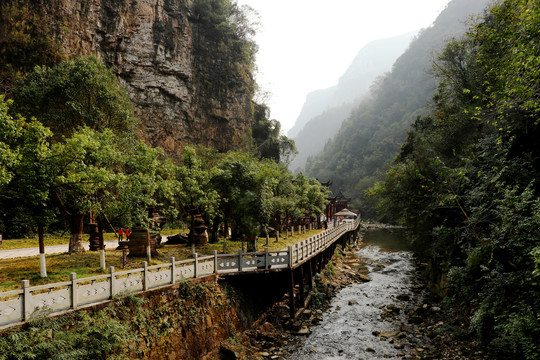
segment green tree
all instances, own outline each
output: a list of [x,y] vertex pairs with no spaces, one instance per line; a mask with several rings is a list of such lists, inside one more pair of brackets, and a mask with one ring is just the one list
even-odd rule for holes
[[277,175],[282,171],[287,172],[284,167],[270,160],[258,160],[248,153],[230,152],[217,166],[220,171],[213,177],[212,184],[220,196],[219,208],[226,227],[230,224],[233,231],[233,237],[247,236],[248,240],[248,250],[253,252],[256,248],[255,238],[262,232],[267,231],[272,213],[272,203],[275,196],[275,188],[277,184]]
[[56,141],[60,141],[62,136],[71,136],[78,127],[85,126],[95,130],[111,129],[118,135],[124,137],[132,137],[136,122],[131,104],[125,90],[120,86],[116,77],[95,57],[89,56],[63,62],[51,68],[46,66],[36,66],[33,71],[27,74],[25,79],[18,80],[13,91],[14,107],[12,111],[28,117],[34,116],[53,131]]
[[276,120],[269,120],[269,110],[267,106],[254,103],[254,113],[252,129],[252,136],[254,143],[255,152],[262,158],[270,159],[276,162],[283,161],[287,166],[292,158],[297,152],[294,141],[281,134],[281,124]]
[[117,145],[117,139],[111,131],[97,132],[88,128],[81,128],[63,142],[52,145],[51,166],[54,172],[50,189],[52,198],[64,219],[68,222],[71,233],[69,248],[69,252],[84,252],[82,245],[83,225],[84,215],[91,211],[96,210],[99,205],[97,198],[98,193],[107,191],[111,183],[120,182],[124,179],[124,174],[115,169],[122,161],[122,151]]
[[[174,178],[176,185],[173,196],[174,200],[174,207],[180,210],[181,219],[187,220],[190,224],[190,241],[195,242],[194,236],[195,232],[194,227],[195,216],[200,214],[204,218],[210,221],[214,220],[216,210],[219,199],[218,193],[210,185],[211,179],[220,171],[215,167],[211,167],[198,156],[195,149],[189,146],[184,148],[180,165],[174,167]],[[212,223],[207,224],[212,226]]]
[[0,146],[0,186],[2,195],[0,199],[0,206],[8,208],[11,204],[18,203],[18,209],[24,208],[28,215],[27,219],[32,222],[28,226],[33,227],[37,225],[42,277],[46,277],[46,271],[44,253],[44,228],[51,220],[53,216],[49,200],[50,168],[45,164],[50,155],[48,140],[53,134],[40,123],[34,119],[27,121],[22,117],[18,116],[14,118],[7,114],[7,110],[12,101],[4,102],[0,96]]
[[3,96],[0,96],[0,188],[7,185],[12,179],[14,175],[14,168],[20,160],[18,148],[20,139],[24,133],[25,127],[25,119],[19,116],[15,117],[8,114],[8,109],[12,102],[12,101],[5,102]]
[[430,273],[435,283],[448,274],[448,300],[464,314],[470,314],[470,331],[502,359],[536,359],[540,354],[536,339],[540,336],[538,309],[540,291],[535,273],[537,264],[534,257],[540,240],[537,230],[539,223],[539,145],[540,131],[538,117],[540,99],[537,90],[539,46],[539,3],[523,0],[507,0],[495,4],[482,20],[470,30],[466,39],[449,42],[434,66],[439,79],[438,92],[434,98],[436,108],[432,116],[418,119],[413,126],[404,145],[384,181],[372,190],[380,196],[382,209],[389,218],[400,221],[414,230],[413,235],[430,264]]

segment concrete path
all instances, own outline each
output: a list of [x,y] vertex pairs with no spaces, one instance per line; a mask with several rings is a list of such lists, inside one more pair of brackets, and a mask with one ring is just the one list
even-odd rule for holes
[[[39,249],[38,247],[18,249],[6,250],[2,250],[0,245],[0,259],[6,259],[24,257],[39,256]],[[45,254],[68,253],[68,244],[61,245],[45,246]],[[106,249],[115,249],[118,245],[118,240],[113,240],[111,241],[105,241],[105,245]],[[89,249],[89,242],[82,242],[85,250]]]

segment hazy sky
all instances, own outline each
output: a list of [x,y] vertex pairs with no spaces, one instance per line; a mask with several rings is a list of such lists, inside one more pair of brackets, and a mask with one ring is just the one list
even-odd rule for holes
[[340,77],[346,70],[359,50],[370,41],[402,34],[429,26],[450,0],[237,0],[239,5],[249,5],[260,14],[260,25],[256,39],[260,49],[257,58],[258,73],[257,81],[261,88],[272,95],[266,102],[270,106],[272,118],[280,120],[284,134],[292,127],[309,92],[335,85]]

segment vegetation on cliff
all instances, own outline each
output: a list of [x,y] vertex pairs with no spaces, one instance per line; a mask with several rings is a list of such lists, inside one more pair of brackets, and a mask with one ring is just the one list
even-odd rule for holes
[[281,133],[281,125],[276,119],[270,119],[270,110],[266,105],[253,103],[254,111],[252,131],[252,137],[253,141],[252,146],[257,154],[262,158],[270,159],[277,162],[281,162],[288,164],[293,156],[297,153],[296,147],[294,142]]
[[43,17],[37,14],[30,3],[3,3],[0,8],[0,94],[9,94],[15,80],[27,72],[32,70],[35,65],[44,65],[51,66],[56,64],[65,58],[61,47],[54,38],[51,29],[52,24]]
[[403,146],[391,169],[387,171],[384,181],[372,189],[380,203],[382,214],[389,220],[399,221],[410,229],[414,242],[429,260],[434,282],[448,274],[447,299],[470,325],[470,332],[505,359],[537,359],[540,355],[540,317],[539,259],[540,191],[538,175],[540,171],[540,101],[538,89],[540,49],[540,5],[537,1],[507,0],[495,5],[476,26],[472,27],[465,38],[449,42],[436,60],[434,68],[439,80],[438,90],[434,98],[435,108],[431,115],[418,118],[413,125]]
[[255,84],[252,76],[255,64],[255,55],[258,49],[257,45],[253,39],[255,32],[255,24],[247,12],[252,10],[248,8],[241,8],[232,0],[195,0],[193,8],[195,21],[198,25],[194,37],[194,53],[201,60],[196,63],[200,73],[210,88],[219,89],[225,89],[237,82],[241,82],[253,93]]
[[121,138],[133,138],[136,122],[133,112],[133,107],[126,92],[120,85],[116,77],[96,57],[90,56],[62,62],[53,67],[43,66],[36,66],[33,70],[26,73],[24,79],[19,77],[13,89],[11,97],[14,101],[12,112],[20,114],[28,118],[35,116],[46,126],[52,130],[56,137],[72,135],[73,131],[83,126],[99,131],[106,129],[111,129]]
[[[257,46],[253,39],[256,28],[256,14],[249,7],[241,7],[234,0],[206,1],[175,0],[156,3],[155,8],[144,1],[120,1],[102,0],[82,4],[78,2],[68,3],[58,0],[36,2],[29,0],[5,0],[0,9],[0,93],[11,99],[15,79],[23,79],[38,66],[46,66],[48,70],[34,76],[40,76],[47,82],[43,89],[37,88],[25,95],[38,95],[36,100],[42,100],[46,92],[56,97],[49,99],[50,108],[70,99],[71,92],[85,92],[83,88],[61,90],[62,81],[49,72],[63,61],[81,56],[95,56],[120,79],[121,86],[125,89],[138,117],[137,135],[148,144],[162,147],[167,154],[179,161],[183,146],[200,145],[215,148],[222,152],[237,149],[249,150],[253,140],[251,136],[256,114],[252,101],[256,87],[254,76]],[[78,117],[79,108],[64,108],[62,115]],[[106,102],[108,98],[96,93],[93,99],[97,97]],[[33,108],[46,106],[42,102],[36,101]],[[43,116],[40,121],[52,126]]]

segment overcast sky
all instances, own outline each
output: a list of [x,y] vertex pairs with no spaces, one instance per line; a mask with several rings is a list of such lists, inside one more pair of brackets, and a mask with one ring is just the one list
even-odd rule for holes
[[284,134],[292,127],[299,114],[307,94],[312,91],[336,85],[339,78],[346,70],[359,50],[370,41],[381,39],[421,29],[429,26],[450,0],[237,0],[239,5],[248,5],[259,13],[261,25],[255,40],[259,46],[257,81],[263,90],[269,92],[271,97],[266,101],[271,110],[271,118],[280,120]]

